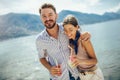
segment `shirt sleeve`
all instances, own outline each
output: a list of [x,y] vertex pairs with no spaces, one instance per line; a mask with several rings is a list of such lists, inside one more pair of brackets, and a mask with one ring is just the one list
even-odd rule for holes
[[36,46],[38,54],[39,59],[40,58],[44,58],[45,57],[44,52],[45,54],[43,47],[41,46],[43,46],[39,40],[36,40]]

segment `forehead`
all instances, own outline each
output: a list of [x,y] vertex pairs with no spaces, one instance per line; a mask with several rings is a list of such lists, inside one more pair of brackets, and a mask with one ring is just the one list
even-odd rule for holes
[[41,15],[42,15],[45,14],[43,15],[47,14],[51,14],[51,13],[55,14],[54,10],[50,8],[43,8],[45,9],[41,9]]
[[65,24],[64,27],[67,28],[74,28],[74,25],[70,24]]
[[64,29],[67,30],[75,29],[76,27],[74,25],[70,24],[66,24],[65,26],[64,24]]

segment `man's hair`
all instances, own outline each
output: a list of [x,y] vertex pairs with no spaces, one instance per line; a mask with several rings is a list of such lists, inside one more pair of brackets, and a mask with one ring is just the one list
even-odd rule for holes
[[54,7],[55,6],[49,3],[45,3],[39,8],[39,12],[41,15],[41,9],[50,8],[56,13],[56,8]]

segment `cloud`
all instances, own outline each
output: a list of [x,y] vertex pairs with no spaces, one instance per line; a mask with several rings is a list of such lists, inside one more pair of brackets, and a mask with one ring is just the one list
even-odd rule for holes
[[114,6],[114,7],[107,10],[105,11],[110,12],[117,12],[120,8],[120,2],[118,5]]
[[39,10],[40,5],[46,2],[48,2],[54,4],[58,12],[59,12],[64,9],[79,11],[86,11],[89,6],[93,6],[97,4],[99,1],[100,0],[75,0],[77,1],[71,0],[60,0],[62,1],[54,0],[14,0],[10,1],[6,0],[1,0],[0,6],[1,4],[0,8],[1,12],[0,10],[1,13],[14,12],[27,12],[34,13],[38,13],[38,8]]
[[7,8],[8,6],[8,8],[17,6],[18,5],[19,5],[25,1],[23,0],[15,0],[9,1],[11,0],[1,0],[0,3],[0,8],[3,7],[3,8]]
[[40,3],[37,3],[41,1],[39,0],[35,0],[37,1],[31,0],[15,0],[9,1],[7,0],[3,1],[5,0],[1,0],[0,7],[0,14],[5,14],[11,12],[24,13],[37,13],[38,9],[38,4]]
[[[38,10],[41,5],[42,4],[46,2],[52,3],[56,8],[57,10],[57,12],[59,12],[64,9],[65,10],[71,10],[83,12],[92,13],[101,13],[107,11],[114,11],[118,10],[118,9],[120,6],[118,4],[120,1],[118,0],[115,1],[119,1],[117,2],[113,1],[115,0],[108,1],[110,0],[11,0],[13,1],[7,0],[1,0],[0,5],[0,14],[3,14],[11,12],[26,13],[28,13],[39,14]],[[116,5],[117,5],[118,5],[117,7]]]
[[100,0],[76,0],[71,2],[73,2],[73,3],[86,5],[89,6],[93,6],[98,4]]

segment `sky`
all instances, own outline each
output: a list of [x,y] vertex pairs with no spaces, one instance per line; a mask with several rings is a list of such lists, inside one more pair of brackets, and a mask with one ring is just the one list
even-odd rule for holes
[[40,6],[44,3],[46,2],[51,3],[56,7],[57,13],[58,13],[63,10],[68,10],[77,11],[85,13],[104,14],[102,13],[109,12],[116,12],[119,8],[120,10],[120,0],[0,0],[0,15],[6,14],[11,12],[18,13],[23,13],[38,14],[39,16],[39,11],[38,11]]

